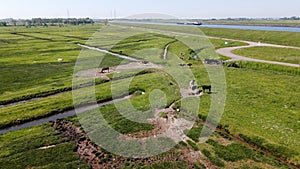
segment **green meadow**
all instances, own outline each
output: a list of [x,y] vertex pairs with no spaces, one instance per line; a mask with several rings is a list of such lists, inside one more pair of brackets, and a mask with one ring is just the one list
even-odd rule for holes
[[[253,63],[236,63],[241,65],[241,68],[224,68],[226,76],[227,89],[226,104],[224,112],[220,124],[232,133],[236,135],[242,134],[254,138],[261,138],[265,145],[269,145],[269,150],[276,152],[281,156],[297,163],[299,157],[300,151],[298,144],[299,140],[299,125],[300,116],[299,112],[300,108],[298,104],[299,100],[298,94],[300,78],[298,68],[291,68],[280,66],[268,66],[267,64]],[[200,65],[196,65],[191,68],[193,71],[197,80],[204,84],[208,84],[209,80],[205,72],[205,68]],[[203,116],[207,116],[208,109],[210,102],[210,96],[204,95],[201,99],[201,109],[199,114]],[[174,48],[170,47],[170,51],[183,51],[188,49],[179,47],[179,45],[174,44]],[[281,148],[287,150],[287,152],[281,152]],[[289,72],[288,70],[295,70]]]
[[[179,92],[180,88],[171,75],[155,69],[146,69],[138,74],[128,71],[107,75],[114,80],[97,79],[95,87],[76,83],[77,88],[72,92],[72,82],[75,64],[79,55],[85,64],[81,65],[75,71],[94,68],[111,67],[131,62],[107,54],[82,48],[76,44],[85,44],[140,59],[150,60],[155,64],[166,66],[161,56],[166,45],[170,43],[166,61],[170,61],[174,57],[183,57],[183,62],[193,64],[190,68],[200,86],[213,84],[207,71],[207,65],[203,65],[200,59],[192,59],[195,54],[202,59],[211,56],[210,51],[225,47],[246,45],[240,42],[220,40],[216,39],[208,39],[188,35],[196,32],[187,28],[149,25],[150,28],[172,31],[179,31],[185,35],[175,35],[180,38],[187,38],[196,42],[203,42],[203,46],[194,51],[181,42],[176,40],[166,32],[138,30],[115,26],[92,25],[94,26],[31,28],[0,28],[0,67],[2,72],[0,76],[0,104],[12,103],[38,97],[42,98],[22,103],[5,106],[0,108],[0,128],[6,127],[42,118],[73,109],[74,105],[82,105],[96,101],[100,103],[111,100],[113,96],[111,85],[115,85],[115,96],[121,97],[131,93],[133,97],[129,100],[135,108],[141,111],[148,110],[151,106],[149,99],[152,91],[158,89],[166,94],[166,103],[161,107],[167,107],[180,99]],[[209,111],[213,93],[201,96],[200,108],[197,121],[193,128],[189,131],[185,131],[190,140],[186,142],[181,142],[176,146],[174,151],[180,154],[182,149],[194,152],[201,151],[201,157],[206,162],[220,168],[290,168],[286,163],[300,165],[300,132],[299,124],[300,120],[299,93],[300,74],[299,69],[281,66],[247,62],[236,62],[223,65],[226,81],[226,103],[224,112],[217,131],[204,143],[199,143],[199,135]],[[56,131],[48,123],[38,126],[8,133],[0,136],[0,166],[7,168],[85,168],[90,167],[73,152],[75,144]],[[236,39],[258,41],[284,45],[300,46],[299,33],[275,32],[217,29],[203,28],[205,35]],[[143,131],[151,131],[156,127],[151,124],[134,122],[122,116],[112,104],[99,109],[112,128],[123,134],[131,134]],[[250,57],[292,63],[299,63],[299,57],[296,49],[275,49],[267,47],[254,47],[235,51],[236,53]],[[188,164],[180,160],[169,162],[157,161],[150,165],[132,162],[125,163],[124,168],[188,168]],[[102,59],[102,64],[96,67],[91,67],[87,64]],[[194,163],[194,168],[204,168],[203,164],[199,161]],[[38,148],[56,144],[54,148],[43,150]],[[78,125],[78,121],[74,117],[66,119]],[[73,100],[73,93],[79,94],[77,100]],[[173,149],[162,156],[174,153]],[[129,92],[124,84],[129,83]],[[58,58],[63,58],[64,62],[58,62]],[[95,109],[89,113],[99,113]],[[151,52],[146,49],[156,49]],[[282,159],[281,163],[275,157]],[[148,113],[144,116],[151,117]],[[254,149],[250,145],[258,147]]]
[[244,56],[252,58],[256,58],[258,59],[274,61],[290,63],[299,64],[300,62],[300,49],[292,49],[284,48],[266,47],[253,47],[249,48],[239,49],[233,51],[233,53]]

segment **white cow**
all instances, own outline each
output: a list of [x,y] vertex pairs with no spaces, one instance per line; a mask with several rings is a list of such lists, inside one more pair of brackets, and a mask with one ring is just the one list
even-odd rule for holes
[[195,80],[191,80],[190,83],[190,87],[192,90],[195,85]]

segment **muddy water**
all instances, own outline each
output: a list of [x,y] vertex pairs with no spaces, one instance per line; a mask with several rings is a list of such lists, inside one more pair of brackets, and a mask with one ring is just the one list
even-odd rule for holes
[[58,114],[48,117],[37,120],[36,120],[19,125],[16,125],[8,128],[2,129],[0,130],[0,134],[4,134],[9,132],[27,128],[44,123],[61,119],[73,116],[79,113],[81,113],[98,108],[108,105],[125,100],[130,98],[132,97],[131,95],[129,96],[123,97],[121,98],[106,102],[93,105],[82,106],[77,108],[76,109],[76,113],[75,110],[68,111]]

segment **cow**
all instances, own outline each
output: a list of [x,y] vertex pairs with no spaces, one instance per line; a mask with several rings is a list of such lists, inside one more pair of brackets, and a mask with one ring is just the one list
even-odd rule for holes
[[109,67],[104,67],[106,68],[102,68],[100,73],[106,73],[103,71],[108,71],[109,74]]
[[211,91],[211,85],[203,85],[201,86],[204,93],[206,91],[204,90],[209,90],[210,93]]
[[181,63],[177,65],[180,67],[183,67],[187,65],[183,63]]
[[193,87],[195,86],[195,80],[191,80],[190,83],[190,87],[193,91]]
[[188,63],[187,66],[190,67],[194,64],[191,63]]

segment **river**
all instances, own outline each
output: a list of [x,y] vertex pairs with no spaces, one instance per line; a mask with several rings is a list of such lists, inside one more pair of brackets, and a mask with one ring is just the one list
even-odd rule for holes
[[147,24],[151,24],[175,26],[187,26],[198,27],[219,28],[234,29],[253,30],[257,30],[272,31],[291,32],[300,32],[300,28],[298,27],[287,27],[269,26],[257,26],[239,25],[211,25],[207,24],[199,25],[183,25],[175,23],[171,23],[155,22],[142,22],[124,21],[112,21],[118,23],[128,23]]

